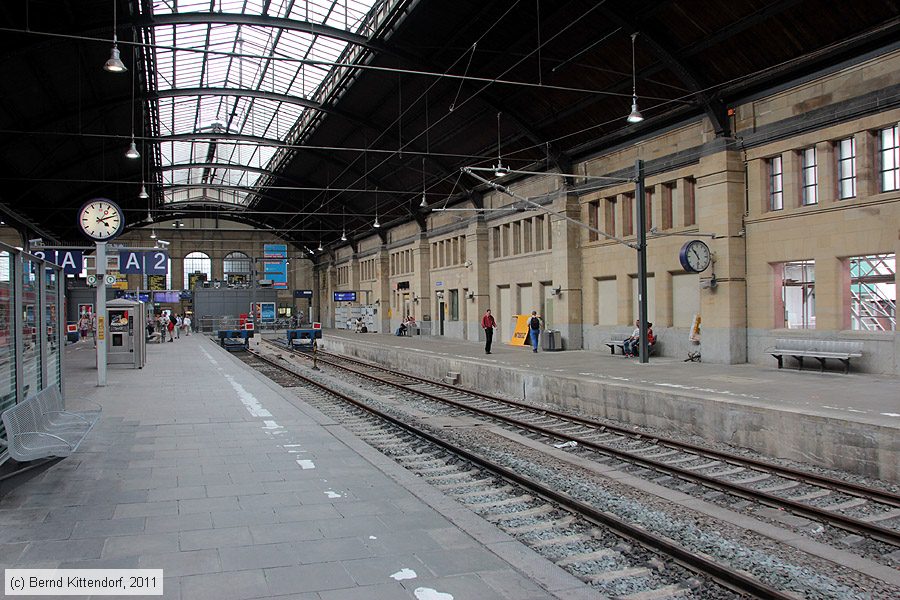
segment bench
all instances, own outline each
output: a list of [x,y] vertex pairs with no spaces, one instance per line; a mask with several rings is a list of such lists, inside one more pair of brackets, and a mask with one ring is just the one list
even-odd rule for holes
[[835,359],[843,362],[845,374],[849,373],[850,359],[862,356],[863,343],[858,341],[811,340],[806,339],[777,339],[775,348],[768,351],[777,360],[779,370],[783,365],[783,356],[790,356],[798,361],[798,370],[803,370],[804,358],[814,358],[820,362],[820,371],[824,372],[826,359]]
[[[621,338],[615,339],[607,339],[602,343],[609,347],[612,355],[616,355],[616,348],[620,349],[623,356],[625,354],[624,345],[624,340],[630,336],[630,334],[624,334]],[[648,346],[649,354],[653,356],[657,344],[652,344]]]
[[56,386],[52,386],[3,411],[1,418],[6,431],[6,441],[0,441],[7,446],[10,457],[19,462],[26,462],[51,456],[64,457],[74,453],[100,417],[100,409],[83,412],[66,411],[61,393]]

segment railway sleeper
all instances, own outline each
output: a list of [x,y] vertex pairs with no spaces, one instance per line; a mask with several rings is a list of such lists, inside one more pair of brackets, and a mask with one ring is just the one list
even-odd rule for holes
[[721,461],[716,460],[697,465],[688,466],[684,467],[685,470],[696,471],[707,469],[723,465]]
[[533,496],[526,494],[511,498],[507,498],[502,500],[478,502],[467,502],[468,505],[479,510],[488,510],[496,508],[521,504],[525,504],[534,500]]
[[857,507],[865,504],[869,501],[864,498],[853,498],[843,502],[819,507],[823,510],[835,512]]
[[618,551],[611,549],[602,549],[593,551],[580,553],[564,557],[554,561],[557,566],[564,566],[600,560],[614,556],[622,556]]
[[432,482],[437,481],[442,481],[456,479],[464,477],[473,477],[482,473],[482,471],[478,469],[471,469],[467,471],[459,471],[459,470],[449,473],[441,475],[432,475],[424,474],[423,476]]
[[507,485],[486,491],[480,490],[473,491],[456,494],[453,495],[460,500],[466,502],[468,498],[487,497],[495,496],[512,492],[513,490],[513,486],[508,484]]
[[688,585],[681,583],[666,586],[652,590],[647,590],[624,596],[619,597],[620,600],[663,600],[669,598],[676,598],[688,595],[694,590]]
[[623,569],[616,571],[611,571],[587,575],[585,579],[591,583],[600,584],[623,579],[632,578],[639,578],[651,575],[651,570],[644,567],[636,567]]
[[832,494],[832,490],[826,489],[817,489],[810,492],[803,494],[792,496],[789,498],[794,501],[803,501],[815,499],[824,497]]
[[784,483],[769,487],[762,488],[759,490],[767,493],[778,492],[792,489],[797,487],[801,485],[801,482],[794,480],[788,480],[784,482]]
[[733,483],[741,485],[746,485],[751,484],[770,479],[772,476],[771,474],[765,473],[754,472],[751,476],[739,479],[734,480]]
[[556,508],[548,504],[546,504],[529,509],[519,511],[503,513],[490,513],[482,515],[485,520],[496,523],[545,515],[555,512]]
[[873,523],[889,520],[900,517],[900,509],[892,509],[885,512],[866,516],[861,519],[863,521]]
[[[486,478],[482,479],[465,481],[460,481],[442,484],[436,484],[432,483],[436,488],[445,491],[469,487],[478,487],[489,488],[494,485],[494,480],[490,478]],[[483,491],[484,495],[490,492]]]
[[557,520],[544,522],[530,525],[512,526],[504,526],[505,531],[518,535],[539,532],[557,528],[562,529],[573,524],[577,519],[573,516],[568,516]]
[[546,538],[542,539],[528,540],[527,543],[530,547],[537,549],[555,546],[565,546],[588,542],[593,540],[596,536],[579,533],[577,534],[565,534],[554,537]]

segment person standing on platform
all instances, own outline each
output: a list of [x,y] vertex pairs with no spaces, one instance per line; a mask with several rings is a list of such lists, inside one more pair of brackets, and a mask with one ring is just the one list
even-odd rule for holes
[[90,328],[90,319],[87,313],[83,313],[79,321],[80,339],[83,341],[87,339]]
[[532,311],[529,321],[529,334],[534,353],[538,353],[539,338],[542,327],[541,320],[537,315],[536,311]]
[[168,342],[174,342],[174,333],[177,321],[174,312],[170,312],[168,319],[167,328],[169,337]]
[[489,309],[487,309],[482,319],[481,325],[484,330],[486,342],[485,343],[485,354],[491,354],[491,347],[494,330],[497,326],[496,322]]
[[183,326],[185,333],[186,337],[191,335],[191,318],[187,315],[185,315],[182,322],[183,322]]
[[176,327],[175,334],[177,339],[180,339],[180,333],[183,327],[183,320],[181,316],[180,315],[176,315]]

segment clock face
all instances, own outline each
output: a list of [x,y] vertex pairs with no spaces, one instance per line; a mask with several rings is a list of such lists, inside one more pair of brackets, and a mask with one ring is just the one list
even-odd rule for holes
[[112,201],[104,199],[94,199],[83,205],[78,214],[78,225],[85,235],[92,239],[99,241],[104,241],[112,239],[121,233],[124,227],[124,219],[121,209]]
[[680,257],[680,261],[683,267],[686,271],[699,273],[707,269],[711,261],[711,255],[708,247],[703,241],[697,240],[693,240],[684,244],[681,250]]

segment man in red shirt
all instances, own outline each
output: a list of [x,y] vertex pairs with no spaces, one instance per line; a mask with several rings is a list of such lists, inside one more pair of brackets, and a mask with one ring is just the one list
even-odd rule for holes
[[487,309],[482,319],[481,325],[484,330],[486,342],[485,345],[485,350],[486,354],[491,354],[491,347],[494,328],[498,327],[497,326],[496,322],[489,309]]

